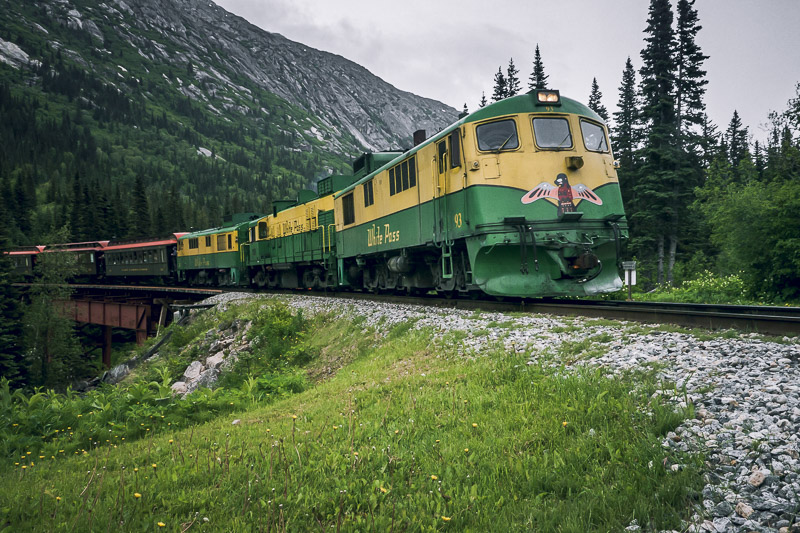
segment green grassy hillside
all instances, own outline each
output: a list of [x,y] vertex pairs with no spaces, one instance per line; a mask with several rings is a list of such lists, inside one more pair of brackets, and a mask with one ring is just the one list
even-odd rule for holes
[[[143,366],[126,385],[82,398],[61,396],[30,398],[0,394],[4,451],[0,473],[7,481],[0,497],[2,521],[14,531],[312,531],[621,531],[634,520],[651,530],[677,528],[688,511],[690,494],[699,487],[698,460],[665,455],[660,440],[689,413],[676,413],[650,396],[656,385],[647,373],[620,379],[605,376],[601,371],[564,367],[555,356],[542,354],[536,364],[528,364],[529,355],[497,348],[463,354],[456,337],[438,337],[407,322],[390,328],[372,327],[356,319],[292,316],[280,303],[261,308],[254,304],[211,313],[176,334],[176,341]],[[169,385],[213,324],[252,319],[250,356],[241,359],[222,389],[195,393],[182,400],[169,397]],[[668,461],[685,463],[681,469],[668,468]]]

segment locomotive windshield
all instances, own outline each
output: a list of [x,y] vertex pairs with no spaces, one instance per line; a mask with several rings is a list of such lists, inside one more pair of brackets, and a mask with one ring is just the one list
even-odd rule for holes
[[582,120],[581,123],[581,127],[584,144],[587,150],[593,151],[604,152],[608,151],[608,146],[603,128],[599,125],[594,123]]
[[573,144],[568,122],[565,118],[533,118],[533,126],[536,143],[539,148],[560,149],[567,149],[572,147]]
[[484,151],[491,151],[512,150],[519,147],[516,127],[514,121],[509,119],[493,122],[480,125],[476,128],[479,150]]

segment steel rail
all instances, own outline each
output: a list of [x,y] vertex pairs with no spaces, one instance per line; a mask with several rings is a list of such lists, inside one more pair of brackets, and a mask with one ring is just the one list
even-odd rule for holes
[[[711,329],[736,329],[740,331],[782,336],[800,336],[800,308],[796,307],[680,303],[601,300],[555,299],[523,299],[517,298],[500,300],[489,298],[474,299],[460,298],[446,298],[436,295],[409,296],[405,295],[356,292],[295,290],[264,291],[275,294],[325,296],[343,300],[369,300],[391,303],[420,305],[434,307],[484,311],[540,313],[567,316],[580,316],[651,323],[667,323],[681,326]],[[133,291],[174,293],[198,296],[211,296],[227,292],[257,292],[249,288],[213,288],[150,286],[129,286],[90,284],[72,284],[73,288],[87,290]]]
[[[379,301],[423,305],[437,307],[487,311],[541,313],[565,316],[580,316],[661,324],[665,323],[696,328],[715,329],[733,329],[770,335],[795,336],[800,335],[800,307],[718,305],[714,304],[688,304],[591,300],[515,299],[500,301],[488,299],[451,299],[428,296],[417,297],[360,293],[326,293],[340,299],[365,299]],[[307,294],[321,295],[325,293],[307,292]]]

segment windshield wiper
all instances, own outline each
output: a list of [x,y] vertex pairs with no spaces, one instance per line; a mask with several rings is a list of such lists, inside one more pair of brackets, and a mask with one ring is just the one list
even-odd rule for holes
[[500,153],[500,152],[510,140],[512,138],[515,136],[513,132],[496,150],[495,153]]

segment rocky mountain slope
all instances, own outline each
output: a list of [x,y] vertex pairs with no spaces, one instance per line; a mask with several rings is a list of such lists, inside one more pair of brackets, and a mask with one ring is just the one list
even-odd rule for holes
[[433,133],[457,119],[456,109],[397,89],[350,61],[259,29],[206,0],[40,0],[0,0],[0,224],[8,228],[14,244],[35,244],[67,224],[74,241],[155,235],[217,225],[225,214],[236,212],[268,212],[274,199],[291,198],[325,174],[345,172],[350,162],[363,151],[411,146],[412,131],[421,128]]
[[[288,40],[279,34],[266,32],[206,0],[111,0],[97,4],[86,0],[45,0],[37,3],[39,17],[22,16],[23,23],[45,35],[50,35],[54,24],[84,33],[93,44],[89,57],[55,40],[48,40],[48,46],[57,48],[107,83],[129,90],[137,84],[131,80],[158,65],[171,67],[173,76],[163,75],[163,83],[190,99],[203,103],[213,113],[236,121],[237,116],[250,114],[254,90],[263,89],[302,109],[320,121],[296,132],[306,140],[319,139],[326,150],[352,155],[364,148],[379,149],[407,145],[414,130],[421,127],[434,132],[457,118],[457,111],[441,103],[399,90],[347,59]],[[0,60],[13,65],[34,61],[36,56],[25,50],[25,45],[3,42],[0,47]],[[119,64],[122,47],[134,52],[139,60],[127,65]]]

